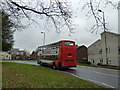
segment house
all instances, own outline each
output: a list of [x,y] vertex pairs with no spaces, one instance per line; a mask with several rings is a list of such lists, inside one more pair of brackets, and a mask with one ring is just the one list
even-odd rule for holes
[[36,60],[37,58],[37,53],[34,51],[33,51],[30,56],[31,61],[32,60]]
[[19,60],[27,59],[29,56],[29,52],[25,51],[27,50],[14,48],[10,50],[9,53],[10,54],[12,55],[12,59],[21,59]]
[[0,60],[11,60],[11,55],[6,52],[2,52],[1,50],[0,55]]
[[101,34],[101,38],[102,39],[98,40],[88,47],[88,61],[92,63],[93,64],[97,65],[98,64],[106,65],[119,66],[120,64],[120,41],[117,40],[120,40],[120,34],[118,34],[110,32],[104,32],[102,33]]
[[87,63],[88,61],[88,54],[87,47],[83,45],[84,46],[77,46],[77,50],[76,48],[77,54],[77,63]]
[[12,49],[8,51],[9,55],[10,53],[12,57],[12,59],[17,59],[18,58],[17,55],[19,55],[19,51],[18,53],[19,49],[15,48]]
[[92,64],[96,64],[96,66],[99,62],[100,59],[101,61],[101,55],[102,51],[101,46],[101,40],[97,40],[97,41],[93,43],[93,44],[88,47],[88,61],[92,63]]
[[19,55],[18,53],[17,58],[18,59],[23,60],[21,59],[26,59],[25,51],[24,50],[20,50],[18,51]]

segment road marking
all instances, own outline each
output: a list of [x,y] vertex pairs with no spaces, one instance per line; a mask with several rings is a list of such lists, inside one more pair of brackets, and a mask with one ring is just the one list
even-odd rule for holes
[[71,75],[81,79],[89,81],[98,83],[110,88],[116,88],[112,86],[105,83],[104,83],[97,81],[89,79],[88,79],[81,77],[78,76],[74,74],[68,72],[60,71],[68,74],[72,74]]

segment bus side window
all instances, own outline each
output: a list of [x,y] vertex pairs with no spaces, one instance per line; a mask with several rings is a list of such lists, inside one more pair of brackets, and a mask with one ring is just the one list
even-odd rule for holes
[[54,50],[55,49],[58,47],[54,46]]
[[62,45],[57,45],[56,48],[60,48],[61,46]]

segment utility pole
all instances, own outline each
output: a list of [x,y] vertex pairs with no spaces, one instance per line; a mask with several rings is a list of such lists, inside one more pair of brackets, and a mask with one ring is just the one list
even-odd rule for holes
[[103,26],[104,31],[105,43],[105,54],[106,64],[108,67],[108,63],[107,50],[107,45],[106,36],[106,32],[105,21],[105,17],[104,16],[105,16],[103,11],[99,9],[98,11],[103,13]]
[[40,32],[44,34],[43,45],[45,45],[45,32]]

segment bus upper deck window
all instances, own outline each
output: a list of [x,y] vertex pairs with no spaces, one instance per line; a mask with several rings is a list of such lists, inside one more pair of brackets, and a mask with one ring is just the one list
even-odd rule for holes
[[64,42],[64,45],[69,46],[74,46],[74,43],[72,42]]
[[58,42],[56,45],[56,48],[60,48],[61,46],[60,42],[59,44]]

